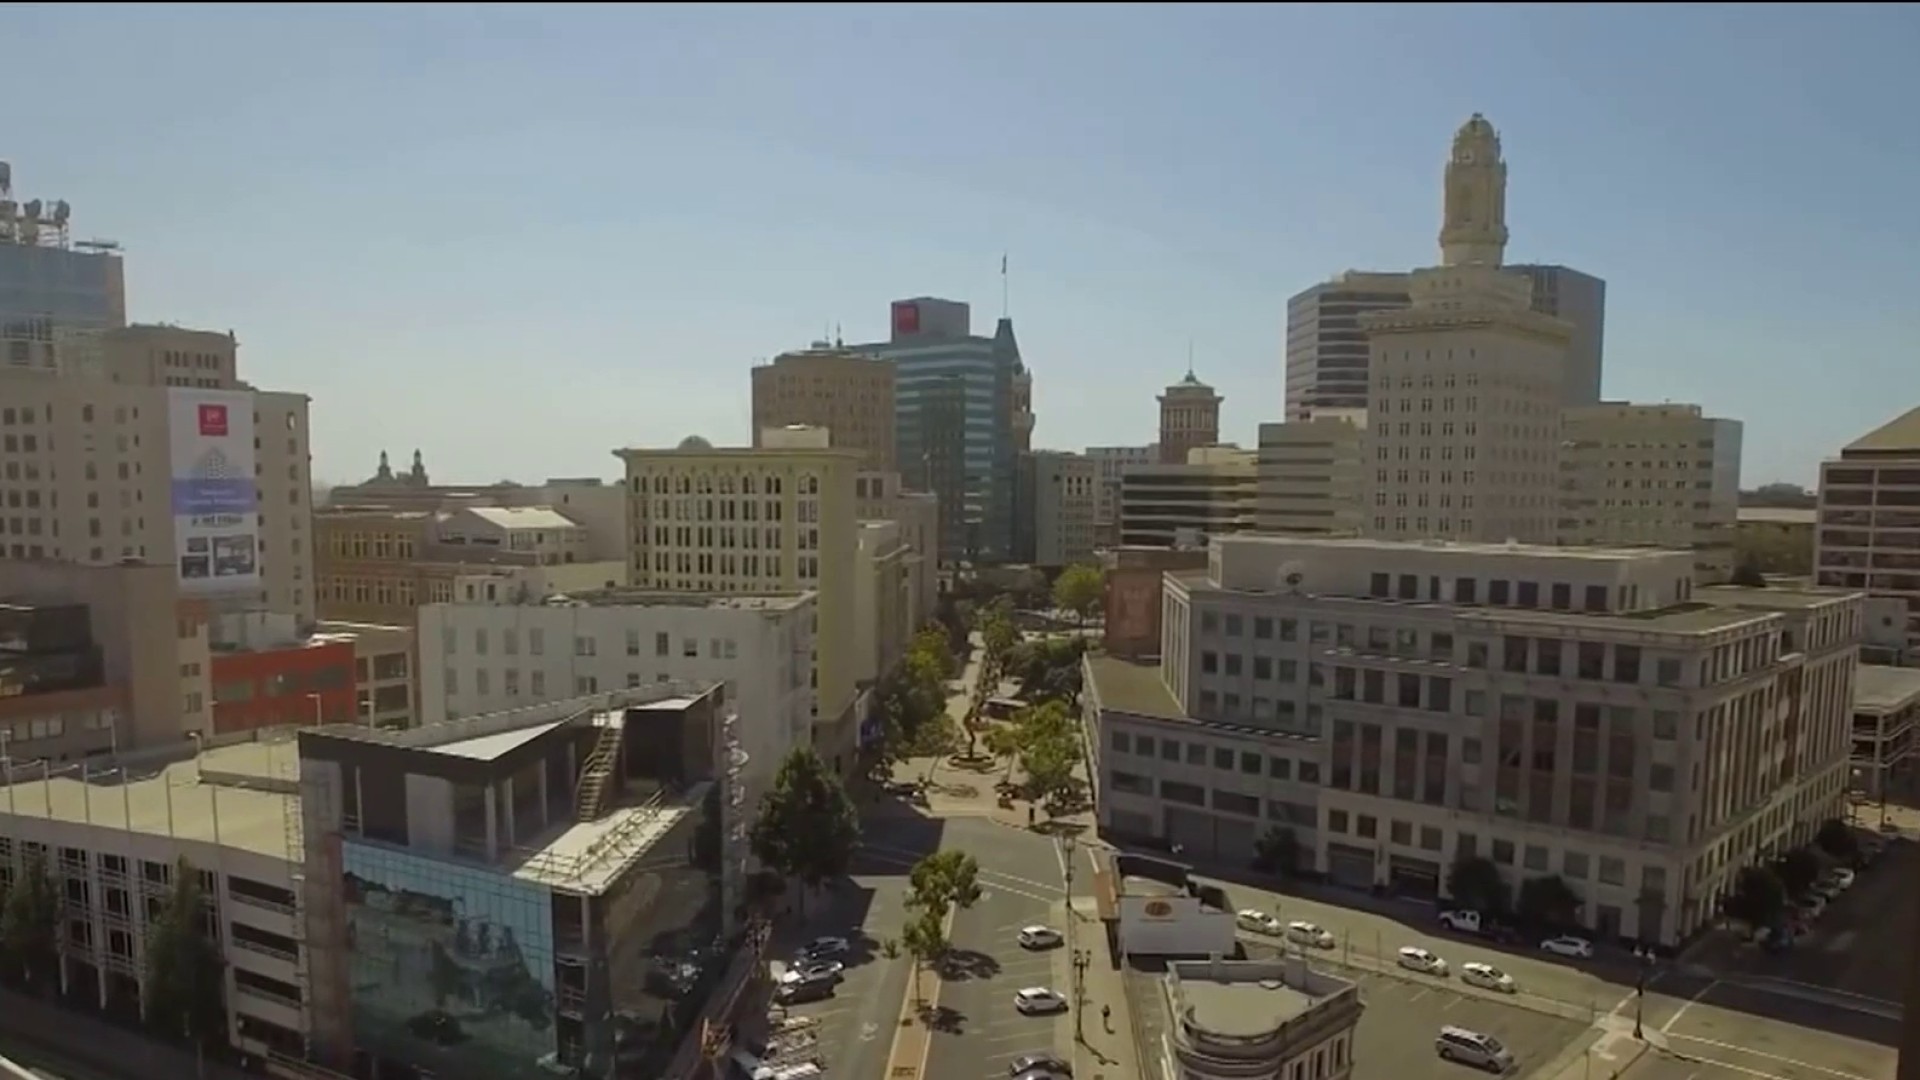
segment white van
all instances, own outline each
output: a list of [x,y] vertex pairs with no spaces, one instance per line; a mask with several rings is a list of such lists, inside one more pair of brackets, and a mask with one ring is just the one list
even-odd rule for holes
[[1436,1040],[1436,1051],[1441,1059],[1466,1064],[1497,1073],[1503,1073],[1513,1068],[1514,1060],[1511,1052],[1492,1036],[1453,1026],[1441,1027]]

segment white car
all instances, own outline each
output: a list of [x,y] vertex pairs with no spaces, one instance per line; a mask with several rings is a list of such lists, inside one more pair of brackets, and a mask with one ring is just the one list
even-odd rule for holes
[[1285,937],[1290,941],[1323,949],[1332,949],[1335,945],[1334,936],[1328,931],[1311,922],[1296,920],[1287,925]]
[[837,979],[843,974],[845,965],[840,960],[811,960],[788,966],[778,980],[782,984],[816,980]]
[[1517,993],[1517,985],[1512,976],[1491,965],[1480,962],[1470,962],[1463,965],[1461,972],[1461,980],[1468,984],[1505,993]]
[[1058,931],[1044,925],[1032,925],[1020,929],[1017,942],[1024,948],[1037,950],[1057,947],[1063,943],[1063,935]]
[[1285,928],[1278,918],[1271,914],[1252,909],[1238,911],[1235,921],[1240,928],[1263,934],[1274,936],[1281,936]]
[[1423,948],[1414,946],[1403,946],[1398,950],[1397,963],[1403,968],[1444,977],[1448,971],[1448,966],[1445,960]]
[[1465,933],[1480,933],[1483,927],[1482,918],[1478,911],[1462,909],[1443,910],[1438,919],[1443,925],[1452,930]]
[[1042,987],[1029,987],[1017,991],[1015,998],[1015,1007],[1022,1015],[1043,1015],[1066,1011],[1068,1004],[1064,996],[1050,989]]
[[1540,946],[1542,950],[1562,957],[1581,958],[1591,958],[1593,954],[1593,947],[1591,942],[1583,938],[1570,935],[1562,935],[1543,940]]
[[1844,868],[1837,868],[1829,872],[1828,877],[1843,890],[1850,887],[1854,884],[1856,876],[1854,871]]
[[846,938],[837,936],[824,936],[812,940],[801,947],[796,954],[802,962],[826,959],[847,954],[851,948],[851,944]]

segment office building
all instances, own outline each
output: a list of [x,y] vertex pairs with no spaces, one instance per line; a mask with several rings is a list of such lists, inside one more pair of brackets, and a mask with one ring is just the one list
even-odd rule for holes
[[1818,585],[1864,590],[1873,596],[1895,599],[1905,605],[1908,649],[1920,649],[1920,407],[1916,407],[1852,442],[1821,466],[1815,577]]
[[931,493],[905,491],[898,473],[862,472],[856,476],[856,514],[861,521],[880,520],[897,522],[901,530],[901,539],[908,549],[904,557],[913,595],[912,608],[920,622],[932,617],[938,601],[939,577],[940,509],[937,496]]
[[1260,425],[1253,529],[1264,533],[1322,535],[1357,533],[1362,527],[1366,484],[1364,450],[1365,410],[1328,408],[1309,410],[1306,418]]
[[1098,477],[1097,465],[1085,456],[1055,451],[1040,451],[1027,455],[1031,465],[1032,549],[1025,561],[1043,567],[1061,567],[1092,562],[1097,545],[1096,510]]
[[387,625],[324,620],[315,627],[318,634],[350,642],[354,658],[355,716],[357,722],[371,726],[403,728],[416,723],[416,680],[417,655],[415,625]]
[[1209,386],[1201,382],[1190,368],[1181,381],[1167,387],[1159,399],[1159,463],[1163,465],[1180,465],[1188,462],[1190,450],[1218,445],[1220,441],[1220,410],[1223,399]]
[[1187,464],[1130,468],[1123,476],[1121,494],[1121,544],[1128,546],[1164,547],[1203,546],[1208,538],[1243,531],[1252,528],[1257,487],[1257,453],[1229,447],[1209,447],[1191,450]]
[[124,273],[118,245],[108,242],[73,242],[69,205],[63,200],[16,200],[10,165],[0,160],[0,351],[5,352],[0,367],[52,371],[58,367],[61,338],[68,332],[113,329],[126,325]]
[[873,471],[896,472],[896,397],[894,364],[854,351],[818,342],[807,350],[785,353],[752,369],[752,422],[756,448],[762,431],[798,425],[827,429],[834,448],[856,450],[863,454],[863,467]]
[[943,535],[940,561],[1008,562],[1013,547],[1016,454],[1031,430],[1030,389],[1023,398],[1018,385],[1026,372],[1010,319],[1000,318],[991,337],[972,334],[968,304],[926,297],[893,302],[889,338],[885,341],[849,346],[849,350],[891,361],[895,370],[896,462],[909,487],[938,495]]
[[1353,1074],[1357,1027],[1365,1007],[1356,982],[1313,969],[1304,955],[1270,960],[1207,959],[1170,961],[1162,978],[1165,1015],[1161,1024],[1160,1073],[1183,1080],[1243,1080],[1250,1078],[1344,1080]]
[[1087,447],[1083,455],[1095,463],[1097,480],[1095,509],[1096,531],[1096,546],[1105,548],[1119,545],[1119,507],[1122,475],[1127,468],[1158,463],[1158,444],[1134,447],[1123,446]]
[[1288,300],[1284,415],[1290,419],[1304,419],[1319,409],[1365,409],[1368,403],[1370,346],[1359,319],[1367,313],[1407,307],[1409,300],[1408,274],[1348,271],[1331,280],[1311,286]]
[[628,567],[631,586],[648,590],[715,594],[816,593],[814,746],[825,760],[850,768],[858,742],[854,645],[858,617],[855,596],[860,524],[855,514],[855,483],[862,456],[856,451],[832,449],[821,429],[800,428],[765,434],[760,448],[717,448],[695,436],[671,450],[625,449],[614,452],[626,463],[633,551]]
[[1492,125],[1476,113],[1456,134],[1445,176],[1445,213],[1441,234],[1442,266],[1412,272],[1408,308],[1370,312],[1359,319],[1371,342],[1367,438],[1372,492],[1368,532],[1401,540],[1429,536],[1472,541],[1552,543],[1559,515],[1561,380],[1571,325],[1529,309],[1529,280],[1500,270],[1508,233],[1504,220],[1506,170]]
[[[479,1080],[529,1080],[545,1076],[690,1078],[702,1028],[725,1023],[759,959],[743,945],[738,911],[745,863],[745,814],[732,797],[735,709],[721,689],[657,685],[396,731],[347,726],[302,731],[298,740],[302,848],[300,912],[309,970],[313,1061],[334,1069],[420,1069]],[[474,1008],[446,1009],[448,1000],[472,1001]]]
[[1740,870],[1809,841],[1822,821],[1843,816],[1862,596],[1841,590],[1694,588],[1691,552],[1240,536],[1215,540],[1206,572],[1166,575],[1162,652],[1157,668],[1108,657],[1089,662],[1089,712],[1100,726],[1101,823],[1112,831],[1177,843],[1201,857],[1241,861],[1265,828],[1288,827],[1333,881],[1433,897],[1445,890],[1446,868],[1466,857],[1490,858],[1509,887],[1557,873],[1582,897],[1581,921],[1601,935],[1674,943],[1713,920]]
[[1160,653],[1163,599],[1163,577],[1166,572],[1202,570],[1207,566],[1207,551],[1203,548],[1119,547],[1104,553],[1102,648],[1108,655],[1136,659],[1157,657]]
[[138,326],[75,335],[61,361],[52,368],[0,366],[0,482],[5,489],[5,557],[107,564],[131,557],[177,567],[182,596],[231,609],[264,608],[313,618],[307,399],[304,395],[258,391],[237,378],[232,335],[165,327]]
[[[892,671],[903,656],[913,633],[931,617],[931,613],[918,611],[911,564],[918,559],[904,543],[899,522],[872,520],[859,522],[854,598],[852,677],[858,686],[870,686]],[[876,734],[878,730],[863,732],[862,743]]]
[[296,622],[292,616],[273,612],[238,612],[213,615],[208,623],[209,681],[212,689],[211,722],[204,733],[217,737],[259,729],[336,723],[353,724],[359,719],[354,641],[348,636],[316,633]]
[[1562,411],[1560,543],[1617,547],[1646,546],[1692,550],[1696,580],[1703,584],[1724,581],[1732,574],[1737,523],[1743,426],[1740,421],[1706,416],[1698,405],[1605,402]]
[[1884,805],[1890,797],[1905,802],[1914,796],[1912,766],[1914,725],[1920,718],[1920,669],[1861,664],[1857,674],[1852,712],[1849,792]]
[[1602,402],[1602,358],[1604,338],[1606,282],[1599,278],[1561,265],[1507,264],[1507,272],[1528,278],[1531,285],[1530,307],[1535,312],[1565,321],[1572,327],[1562,379],[1563,403],[1571,408]]

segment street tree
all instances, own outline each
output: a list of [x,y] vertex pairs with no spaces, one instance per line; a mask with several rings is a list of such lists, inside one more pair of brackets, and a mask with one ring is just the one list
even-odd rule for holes
[[1571,925],[1577,921],[1577,915],[1582,902],[1580,897],[1564,879],[1555,873],[1527,879],[1521,883],[1516,900],[1516,911],[1524,919],[1537,925],[1555,927]]
[[1011,779],[1012,770],[1020,751],[1020,741],[1017,727],[1010,725],[997,725],[987,730],[983,739],[986,751],[995,758],[1004,762],[1006,771],[1006,778]]
[[1845,821],[1838,819],[1828,819],[1821,824],[1816,834],[1815,841],[1818,847],[1832,857],[1839,859],[1851,859],[1858,853],[1859,843],[1852,828]]
[[1776,874],[1766,867],[1755,866],[1743,869],[1736,875],[1734,888],[1721,905],[1725,914],[1755,926],[1775,926],[1786,911],[1787,896],[1784,886]]
[[1808,849],[1800,848],[1787,852],[1774,864],[1773,870],[1788,896],[1801,895],[1818,880],[1824,866],[1818,856]]
[[982,897],[978,880],[979,866],[974,856],[962,851],[949,849],[935,852],[921,858],[910,870],[906,906],[916,910],[937,913],[942,921],[953,908],[969,909]]
[[1277,825],[1269,827],[1255,842],[1255,862],[1256,868],[1284,879],[1290,878],[1297,869],[1300,849],[1298,838],[1293,829]]
[[1508,891],[1495,864],[1488,858],[1469,856],[1460,859],[1453,864],[1447,882],[1448,893],[1454,903],[1462,908],[1489,913],[1503,912],[1507,909]]
[[1077,805],[1084,795],[1084,785],[1077,772],[1085,757],[1077,719],[1059,701],[1047,701],[1022,710],[1015,718],[1014,727],[1018,759],[1024,775],[1028,797],[1045,805],[1050,815],[1055,815]]
[[1097,567],[1082,564],[1067,567],[1054,582],[1052,593],[1055,606],[1073,612],[1078,622],[1082,624],[1099,609],[1104,595],[1104,573]]
[[208,910],[196,868],[183,857],[175,867],[171,891],[148,929],[144,956],[147,982],[143,998],[148,1024],[161,1034],[208,1048],[225,1042],[227,1026],[224,998],[224,957],[208,934]]
[[951,949],[945,933],[944,914],[930,910],[908,910],[899,945],[913,959],[914,967],[913,989],[916,1007],[925,1003],[919,976],[923,968],[939,963]]
[[30,988],[44,990],[57,986],[59,959],[56,944],[60,927],[60,897],[50,875],[43,848],[29,850],[20,876],[7,891],[4,908],[0,908],[0,951],[4,952],[9,976]]
[[768,867],[803,886],[801,899],[803,910],[806,892],[846,872],[860,835],[856,809],[841,782],[810,747],[800,747],[790,753],[777,772],[772,787],[763,798],[749,835],[750,850]]

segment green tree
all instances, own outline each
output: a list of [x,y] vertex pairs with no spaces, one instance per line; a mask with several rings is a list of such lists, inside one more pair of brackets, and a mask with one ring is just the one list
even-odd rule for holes
[[1084,784],[1077,772],[1085,757],[1077,719],[1059,701],[1049,701],[1021,710],[1014,720],[1015,742],[1028,796],[1044,805],[1051,816],[1077,805],[1084,796]]
[[4,952],[10,976],[32,988],[43,990],[59,986],[59,959],[56,945],[60,926],[60,897],[47,866],[44,850],[36,848],[29,852],[20,877],[7,892],[4,905],[0,910],[0,952]]
[[1854,832],[1845,821],[1838,819],[1828,819],[1822,823],[1816,834],[1815,841],[1816,845],[1830,856],[1839,859],[1851,859],[1858,853],[1859,845]]
[[1788,896],[1799,896],[1817,881],[1823,868],[1820,858],[1812,851],[1803,848],[1790,851],[1776,862],[1773,869]]
[[909,909],[899,943],[912,959],[914,964],[914,993],[916,1006],[924,1003],[920,985],[919,973],[926,966],[938,963],[945,958],[950,948],[944,929],[944,913],[923,909],[919,910]]
[[1293,829],[1278,825],[1269,827],[1256,841],[1254,859],[1256,868],[1284,879],[1291,877],[1297,869],[1300,850],[1298,838]]
[[148,929],[144,956],[146,976],[144,999],[147,1023],[167,1038],[181,1038],[204,1047],[220,1045],[227,1037],[227,1024],[224,997],[224,957],[207,932],[208,911],[197,870],[183,857],[175,867],[171,892]]
[[922,857],[910,870],[906,903],[909,908],[936,912],[943,918],[952,908],[969,909],[981,898],[981,891],[978,881],[979,866],[974,856],[960,850],[941,850]]
[[1756,926],[1773,926],[1778,924],[1786,909],[1787,901],[1786,891],[1778,876],[1766,867],[1747,867],[1736,875],[1733,891],[1721,902],[1724,914]]
[[798,748],[791,752],[778,771],[772,789],[765,794],[749,835],[750,849],[766,866],[803,885],[802,904],[804,909],[805,891],[846,873],[859,838],[858,815],[840,780],[809,747]]
[[1018,729],[1011,725],[998,725],[987,730],[983,740],[987,752],[1005,763],[1007,777],[1011,777],[1012,770],[1020,751],[1020,742]]
[[1503,912],[1507,909],[1508,891],[1495,864],[1489,859],[1471,856],[1460,859],[1453,864],[1448,876],[1447,891],[1453,903],[1462,908],[1489,913]]
[[1052,593],[1055,606],[1073,612],[1081,624],[1099,609],[1104,595],[1104,573],[1097,567],[1082,564],[1067,567],[1054,582]]
[[943,710],[920,725],[912,738],[906,745],[907,755],[913,757],[944,758],[959,749],[960,739],[957,725],[950,715]]
[[1567,926],[1575,923],[1582,900],[1560,875],[1545,875],[1527,879],[1521,884],[1516,901],[1517,913],[1529,922],[1544,926]]

